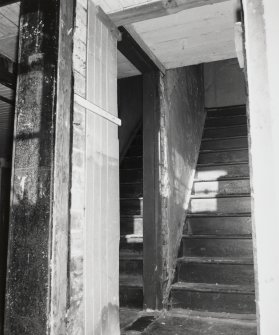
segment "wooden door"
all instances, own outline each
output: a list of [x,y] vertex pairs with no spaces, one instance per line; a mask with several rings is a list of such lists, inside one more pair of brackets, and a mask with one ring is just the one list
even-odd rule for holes
[[[84,166],[82,171],[84,182],[83,195],[76,201],[74,193],[80,185],[73,186],[72,190],[74,202],[79,203],[84,201],[84,222],[82,244],[83,262],[83,276],[80,288],[83,292],[83,298],[78,297],[80,306],[84,306],[83,319],[84,334],[119,335],[119,230],[119,155],[118,128],[120,121],[117,117],[118,113],[117,102],[117,45],[118,31],[101,10],[95,7],[93,1],[87,0],[85,10],[77,12],[77,28],[81,30],[79,36],[75,38],[76,45],[75,84],[75,110],[82,108],[84,117],[84,127],[82,137],[78,135],[80,140],[75,140],[75,129],[81,126],[76,124],[74,114],[74,152],[81,153],[84,160]],[[84,49],[84,41],[86,52],[83,65],[79,67],[79,63],[81,55],[78,49],[81,44]],[[81,37],[86,29],[86,40],[81,42],[77,39]],[[74,175],[73,180],[81,180],[80,168],[76,179]],[[75,274],[73,266],[72,278],[74,282],[78,278]],[[85,90],[78,84],[85,81]],[[72,315],[73,323],[77,323],[76,316]],[[78,170],[73,166],[73,175]],[[73,297],[73,307],[77,300]],[[86,11],[87,18],[82,17]],[[83,140],[82,148],[78,147]],[[84,29],[79,27],[85,23]],[[72,260],[76,256],[73,251]],[[73,203],[72,208],[78,205]],[[73,233],[72,243],[75,238]],[[79,129],[77,134],[81,134]],[[84,4],[84,0],[80,4]]]

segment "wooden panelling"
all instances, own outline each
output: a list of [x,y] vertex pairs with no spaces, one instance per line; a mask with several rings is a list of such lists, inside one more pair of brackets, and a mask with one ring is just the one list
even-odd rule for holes
[[[118,334],[119,330],[118,310],[119,300],[118,278],[119,274],[119,237],[120,233],[119,224],[119,161],[118,126],[107,119],[87,109],[84,115],[85,127],[83,131],[82,144],[80,148],[81,158],[84,162],[83,169],[79,172],[84,174],[84,181],[81,197],[77,197],[73,194],[75,201],[73,205],[78,207],[81,213],[84,206],[85,210],[85,220],[83,229],[84,243],[80,250],[83,255],[83,274],[84,288],[83,295],[84,299],[85,315],[80,314],[84,319],[84,334]],[[117,41],[108,28],[99,18],[93,2],[89,0],[85,8],[78,8],[79,34],[75,38],[81,40],[76,45],[84,45],[86,55],[80,56],[83,61],[76,63],[75,74],[85,85],[85,89],[77,88],[76,92],[91,103],[101,108],[112,115],[117,117]],[[72,323],[77,325],[71,329],[71,333],[75,334],[79,320],[75,320],[73,315]],[[78,73],[79,69],[78,64],[83,64],[81,68],[84,75]],[[87,36],[84,41],[84,31]],[[78,160],[73,163],[78,166]],[[80,152],[77,146],[76,153]],[[78,195],[80,190],[76,189]]]

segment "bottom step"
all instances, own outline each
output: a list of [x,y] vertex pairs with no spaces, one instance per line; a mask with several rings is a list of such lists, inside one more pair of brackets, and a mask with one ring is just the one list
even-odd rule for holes
[[178,282],[172,286],[171,295],[171,306],[174,308],[179,308],[201,310],[211,312],[236,313],[242,314],[243,313],[247,314],[255,313],[255,295],[253,286],[231,285],[222,285]]
[[143,306],[143,291],[142,278],[141,276],[121,275],[120,276],[120,282],[119,293],[120,305],[121,307],[142,308]]

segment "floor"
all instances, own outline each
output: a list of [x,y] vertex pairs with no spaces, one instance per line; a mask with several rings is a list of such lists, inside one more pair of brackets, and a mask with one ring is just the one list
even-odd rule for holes
[[163,315],[160,316],[152,313],[145,313],[134,310],[130,311],[126,310],[122,315],[122,335],[194,335],[257,335],[256,322],[252,316],[226,314],[202,313],[190,311],[184,312],[186,311],[167,312]]

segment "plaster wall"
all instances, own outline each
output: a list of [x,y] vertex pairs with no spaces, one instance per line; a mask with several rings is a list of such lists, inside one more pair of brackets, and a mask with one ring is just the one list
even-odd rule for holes
[[202,134],[205,119],[204,104],[203,69],[201,65],[196,66],[186,67],[167,71],[165,77],[161,77],[160,90],[160,111],[161,115],[160,136],[159,177],[160,201],[161,205],[162,237],[163,275],[164,279],[163,284],[163,288],[164,302],[166,302],[171,284],[174,276],[175,266],[182,235],[182,231],[190,197],[196,165],[198,157]]
[[279,67],[278,63],[279,51],[278,45],[279,23],[278,19],[279,5],[276,1],[260,0],[243,0],[245,19],[245,41],[249,95],[250,157],[252,189],[252,210],[256,280],[256,296],[258,320],[258,334],[265,335],[279,334],[279,321],[278,317],[279,303],[279,264],[275,257],[278,253],[279,217],[278,209],[279,191],[278,171],[279,165],[278,153],[279,133],[279,122],[278,107],[279,103],[278,88]]
[[204,64],[204,75],[205,97],[205,107],[210,108],[230,106],[236,105],[245,104],[247,99],[245,84],[245,79],[243,71],[240,69],[237,58],[225,60],[220,61],[212,62]]

